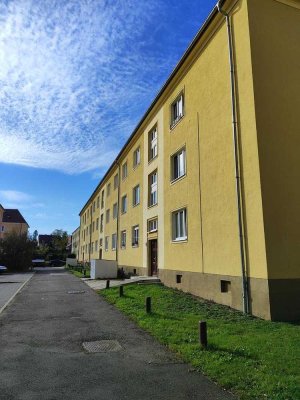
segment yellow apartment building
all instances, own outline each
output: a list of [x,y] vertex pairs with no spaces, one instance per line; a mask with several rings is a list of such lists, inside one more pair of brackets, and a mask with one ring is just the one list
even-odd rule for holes
[[300,184],[300,50],[300,0],[226,0],[218,2],[172,73],[80,213],[80,261],[95,259],[112,260],[128,272],[146,275],[157,275],[167,285],[266,319],[279,320],[295,320],[300,318]]
[[29,233],[28,232],[29,225],[28,224],[23,217],[19,210],[15,209],[4,209],[2,205],[0,203],[0,239],[4,239],[7,234],[14,232],[20,235],[25,234]]
[[80,243],[80,225],[79,227],[75,229],[72,233],[71,248],[72,255],[73,254],[75,254],[77,259],[79,259]]

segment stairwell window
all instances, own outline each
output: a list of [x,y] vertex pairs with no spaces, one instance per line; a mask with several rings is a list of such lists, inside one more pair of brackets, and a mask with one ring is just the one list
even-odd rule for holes
[[124,231],[121,231],[121,249],[125,249],[126,247],[126,230],[122,230]]
[[101,195],[101,209],[105,208],[104,207],[104,190],[102,190]]
[[106,224],[109,223],[110,217],[110,209],[106,210]]
[[100,219],[100,231],[102,234],[103,230],[103,226],[104,218],[104,214],[101,214]]
[[157,126],[156,126],[149,132],[148,141],[148,158],[149,162],[156,157],[158,153],[157,140]]
[[109,238],[107,235],[105,238],[105,251],[108,251],[109,245]]
[[177,241],[182,241],[187,240],[187,212],[186,208],[183,208],[172,213],[172,239],[174,242]]
[[124,180],[128,175],[128,169],[127,162],[125,162],[122,166],[122,179]]
[[110,194],[111,189],[111,185],[109,182],[107,185],[107,198]]
[[140,186],[138,185],[133,188],[133,206],[135,206],[139,204],[140,202]]
[[121,200],[121,210],[122,214],[126,213],[127,211],[127,195],[124,195]]
[[116,250],[117,238],[117,234],[115,233],[113,234],[112,235],[112,250]]
[[184,113],[184,96],[182,92],[171,105],[171,122],[170,126],[171,128],[183,117]]
[[149,207],[153,206],[157,204],[157,171],[156,171],[149,175],[149,190],[148,203]]
[[183,148],[171,157],[171,181],[174,181],[182,177],[186,174],[186,152],[185,148]]
[[137,225],[132,227],[132,247],[138,247],[139,243],[139,225]]
[[158,228],[158,220],[156,217],[155,219],[149,220],[148,223],[148,231],[149,233],[154,232],[156,232]]
[[116,219],[118,214],[118,205],[116,202],[113,206],[113,219]]
[[141,151],[139,146],[134,152],[133,155],[133,168],[137,167],[140,164],[141,160]]
[[118,187],[119,183],[119,177],[117,173],[114,177],[114,189],[115,191]]

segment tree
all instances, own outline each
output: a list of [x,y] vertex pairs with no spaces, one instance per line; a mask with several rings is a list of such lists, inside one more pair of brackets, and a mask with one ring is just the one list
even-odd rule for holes
[[34,250],[36,245],[34,241],[27,236],[27,234],[18,235],[16,232],[11,232],[6,235],[0,242],[0,263],[4,265],[11,271],[25,271],[29,269],[32,265],[32,259]]
[[32,235],[32,241],[33,239],[36,243],[38,240],[38,231],[36,230],[35,229]]
[[57,258],[64,259],[66,258],[67,252],[66,248],[68,243],[68,236],[67,232],[61,229],[57,229],[52,232],[53,238],[51,246],[52,255]]

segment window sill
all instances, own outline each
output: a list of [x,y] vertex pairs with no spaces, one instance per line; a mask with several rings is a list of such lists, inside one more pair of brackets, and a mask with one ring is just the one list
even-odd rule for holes
[[182,238],[173,240],[172,241],[173,244],[180,243],[187,243],[188,239],[187,241],[187,236],[186,238]]
[[139,167],[141,163],[138,164],[134,166],[133,165],[133,170],[135,170]]
[[179,181],[184,180],[182,179],[186,178],[187,175],[185,174],[175,179],[171,180],[170,185],[173,185]]
[[140,205],[140,203],[136,203],[138,204],[133,204],[132,207],[134,208]]
[[148,159],[148,164],[149,166],[152,162],[153,161],[158,158],[158,155],[156,155],[156,156],[149,160]]
[[158,205],[158,202],[152,205],[148,205],[148,209],[150,209]]
[[133,243],[132,248],[138,248],[140,246],[137,244],[134,245]]
[[170,124],[170,131],[174,129],[184,117],[185,116],[184,114],[175,121]]

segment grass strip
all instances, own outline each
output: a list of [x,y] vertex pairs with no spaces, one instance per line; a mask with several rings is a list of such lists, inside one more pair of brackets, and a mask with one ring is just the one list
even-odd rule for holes
[[[119,297],[119,288],[112,288],[99,291],[100,295],[127,315],[141,327],[178,354],[184,360],[226,389],[231,391],[243,400],[255,399],[274,400],[300,400],[300,324],[280,323],[261,320],[231,309],[164,286],[154,285],[129,285],[124,288],[124,297]],[[207,320],[208,332],[208,346],[206,350],[200,349],[198,326],[200,320]],[[145,312],[145,299],[149,295],[152,299],[152,311],[150,315]]]

